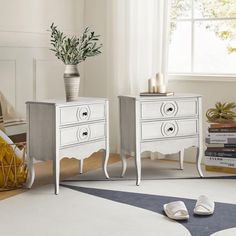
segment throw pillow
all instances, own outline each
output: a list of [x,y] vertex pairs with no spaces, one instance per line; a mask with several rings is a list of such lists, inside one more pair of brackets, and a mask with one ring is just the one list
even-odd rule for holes
[[0,103],[0,130],[5,131],[4,124],[3,116],[1,104],[1,100]]

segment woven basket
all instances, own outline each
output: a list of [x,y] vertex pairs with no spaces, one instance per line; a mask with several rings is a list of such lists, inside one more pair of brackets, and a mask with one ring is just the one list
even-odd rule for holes
[[[27,173],[28,175],[26,160],[26,143],[22,142],[23,143],[6,144],[11,148],[12,152],[8,152],[7,160],[7,162],[5,158],[4,161],[0,161],[0,191],[4,191],[16,189],[24,187],[27,179]],[[21,150],[22,156],[16,156],[15,151],[16,148],[18,148]],[[0,150],[4,146],[0,144]]]

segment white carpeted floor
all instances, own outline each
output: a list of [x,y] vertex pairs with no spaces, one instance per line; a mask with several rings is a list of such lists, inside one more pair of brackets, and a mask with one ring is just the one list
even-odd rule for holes
[[[48,185],[19,195],[0,202],[0,235],[7,236],[72,236],[76,235],[91,236],[133,236],[153,235],[164,236],[183,236],[191,235],[187,229],[182,225],[169,219],[163,215],[151,211],[90,195],[63,187],[60,187],[60,195],[53,195],[53,185]],[[76,185],[82,187],[104,189],[127,192],[140,193],[196,199],[201,194],[205,194],[212,198],[218,202],[236,204],[236,197],[235,179],[168,179],[178,177],[196,177],[197,173],[194,165],[189,164],[185,165],[185,171],[176,170],[177,163],[171,162],[143,160],[143,172],[141,185],[137,187],[134,182],[135,177],[133,165],[133,160],[130,160],[127,175],[124,179],[120,179],[116,178],[110,181],[105,180],[101,170],[96,171],[75,177],[71,181],[63,183],[70,185]],[[236,236],[236,228],[232,228],[213,234],[216,236]],[[120,164],[114,164],[108,169],[111,176],[119,176],[120,170]],[[216,174],[210,173],[211,176]]]

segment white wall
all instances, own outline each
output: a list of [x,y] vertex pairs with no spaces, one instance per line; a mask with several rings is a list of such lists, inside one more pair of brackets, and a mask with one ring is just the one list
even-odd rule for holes
[[96,34],[101,35],[100,39],[103,46],[101,50],[103,53],[96,57],[90,58],[85,62],[85,81],[84,92],[86,96],[90,96],[107,97],[107,70],[106,66],[107,54],[106,48],[108,42],[106,41],[107,29],[107,17],[106,13],[107,9],[107,0],[85,0],[85,26],[87,26],[94,30]]
[[[50,33],[47,31],[53,21],[59,28],[69,34],[77,34],[82,30],[84,22],[84,0],[0,0],[0,89],[7,98],[23,116],[25,113],[25,101],[34,99],[51,98],[64,98],[63,74],[64,70],[64,65],[58,61],[49,49],[50,45]],[[83,75],[83,64],[79,70]]]
[[[111,100],[109,89],[109,68],[107,67],[108,63],[106,63],[110,60],[108,51],[107,50],[109,42],[108,39],[108,9],[107,4],[109,0],[85,0],[85,26],[88,26],[101,36],[101,42],[103,45],[102,52],[99,56],[88,59],[85,63],[85,78],[84,94],[87,96],[100,97],[104,97],[109,98],[110,112],[110,149],[113,153],[118,151],[117,144],[117,140],[119,140],[119,129],[117,125],[118,121],[118,98],[112,98],[115,100]],[[112,114],[113,110],[117,111],[117,113]]]

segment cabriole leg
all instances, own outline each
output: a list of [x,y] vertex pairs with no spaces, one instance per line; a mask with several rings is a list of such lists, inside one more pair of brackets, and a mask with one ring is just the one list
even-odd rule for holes
[[185,168],[183,167],[184,161],[184,150],[180,150],[182,151],[179,151],[179,158],[180,170],[183,170]]
[[120,151],[120,155],[122,163],[122,170],[121,177],[125,177],[124,176],[126,172],[127,166],[127,162],[125,152],[126,151],[122,150]]
[[135,156],[136,172],[136,185],[139,186],[141,181],[141,155],[139,151],[138,154],[137,152]]
[[26,186],[27,188],[31,188],[33,184],[35,178],[35,174],[33,162],[33,157],[29,157],[27,158],[28,160],[28,176]]
[[60,162],[56,157],[53,161],[53,168],[54,178],[55,192],[56,196],[59,192],[59,185],[60,169]]
[[79,171],[81,175],[83,172],[83,164],[84,160],[82,158],[80,161],[80,170]]
[[109,151],[108,150],[104,150],[103,163],[103,167],[104,173],[107,179],[109,179],[109,174],[108,176],[107,168],[109,157]]
[[196,163],[198,172],[200,176],[200,177],[204,177],[201,169],[201,163],[203,152],[202,153],[202,148],[197,147],[197,152]]

